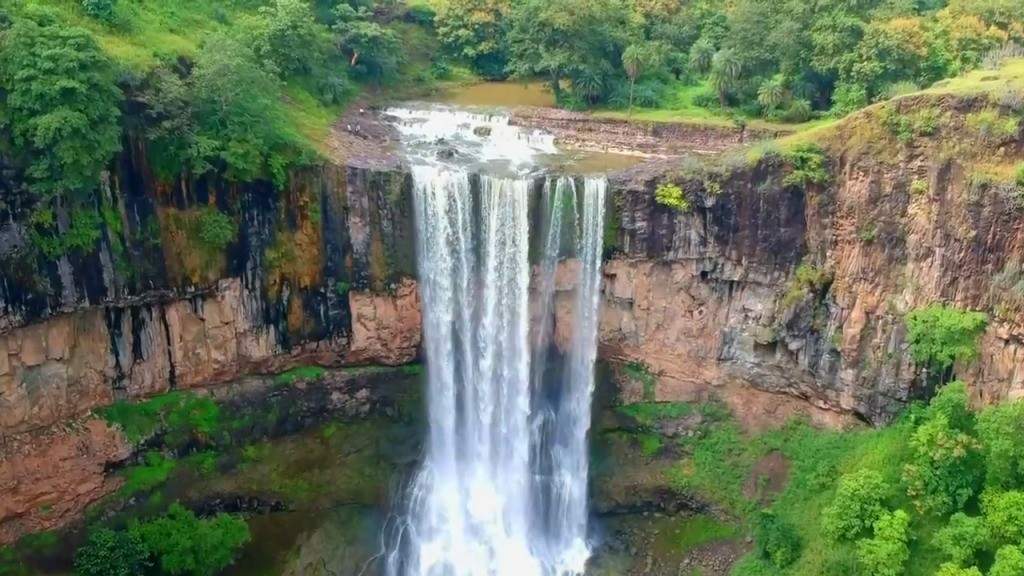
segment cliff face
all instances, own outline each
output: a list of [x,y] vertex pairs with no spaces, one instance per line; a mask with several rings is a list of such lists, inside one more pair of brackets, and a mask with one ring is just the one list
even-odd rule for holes
[[[216,384],[250,371],[277,370],[299,362],[400,364],[415,359],[419,341],[419,303],[412,277],[414,248],[407,174],[326,165],[292,175],[288,189],[276,192],[268,183],[237,185],[211,179],[180,178],[169,183],[154,176],[146,165],[143,149],[126,153],[106,182],[103,235],[96,251],[68,253],[52,263],[28,258],[29,225],[11,213],[0,235],[13,240],[0,256],[0,435],[15,434],[55,424],[121,398],[138,398],[173,389]],[[218,206],[236,225],[234,239],[221,251],[203,244],[199,222],[208,206]]]
[[[788,394],[834,412],[852,413],[876,424],[887,420],[910,399],[930,393],[908,353],[904,317],[911,310],[940,300],[988,313],[991,320],[981,342],[981,358],[956,370],[971,386],[978,403],[1024,395],[1024,324],[1019,287],[1024,246],[1024,211],[1014,186],[978,182],[975,168],[922,142],[885,142],[897,157],[881,160],[876,152],[835,152],[830,159],[830,184],[784,184],[790,168],[770,154],[755,163],[730,169],[712,178],[675,176],[695,200],[693,209],[683,215],[654,202],[654,188],[665,174],[626,173],[617,183],[621,252],[607,263],[600,341],[604,356],[645,363],[658,378],[655,394],[658,400],[682,400],[709,394],[727,395],[750,389]],[[1022,158],[1020,134],[992,152],[1003,158]],[[847,128],[835,137],[840,140],[857,137]],[[962,128],[952,117],[949,138]]]

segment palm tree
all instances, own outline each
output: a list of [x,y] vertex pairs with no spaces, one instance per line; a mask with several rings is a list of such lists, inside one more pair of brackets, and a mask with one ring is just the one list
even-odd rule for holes
[[711,65],[713,57],[715,53],[715,49],[710,40],[702,37],[691,46],[689,57],[690,66],[695,71],[699,73],[704,73],[708,71]]
[[640,45],[632,44],[626,48],[622,55],[622,61],[624,69],[630,82],[628,114],[631,117],[633,105],[635,83],[637,78],[650,59],[649,51]]
[[763,82],[759,87],[757,93],[757,100],[764,112],[775,109],[785,102],[787,95],[783,81],[780,76],[776,76]]
[[742,70],[742,63],[732,50],[724,49],[716,53],[712,60],[710,78],[711,84],[718,94],[720,104],[724,109],[727,104],[726,98],[729,92],[735,89],[739,81]]

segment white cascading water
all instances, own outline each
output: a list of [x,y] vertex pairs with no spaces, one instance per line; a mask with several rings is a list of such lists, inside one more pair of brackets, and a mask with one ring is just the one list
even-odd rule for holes
[[[426,358],[429,434],[424,461],[406,496],[406,507],[388,546],[384,569],[391,576],[561,576],[582,574],[590,552],[587,542],[587,443],[593,382],[606,182],[603,177],[545,179],[542,196],[542,251],[531,291],[529,208],[531,192],[538,177],[529,175],[535,156],[555,153],[552,137],[539,132],[525,133],[509,125],[507,117],[436,108],[391,109],[412,164]],[[557,263],[565,255],[578,259],[572,339],[555,377],[547,374]],[[505,175],[473,174],[482,166],[496,167]],[[536,322],[531,328],[531,292]]]

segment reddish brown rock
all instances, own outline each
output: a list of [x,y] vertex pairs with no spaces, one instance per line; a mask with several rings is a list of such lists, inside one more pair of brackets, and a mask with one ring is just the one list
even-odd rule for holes
[[421,340],[421,312],[417,284],[411,280],[405,280],[390,293],[360,292],[353,291],[348,295],[352,314],[352,335],[350,347],[345,356],[345,362],[353,364],[374,363],[393,365],[408,363],[416,358]]
[[38,433],[20,435],[8,439],[0,451],[0,525],[0,545],[9,544],[23,534],[61,527],[82,513],[85,507],[116,490],[122,482],[118,477],[104,475],[106,466],[125,460],[130,454],[131,448],[123,434],[99,419],[76,421]]

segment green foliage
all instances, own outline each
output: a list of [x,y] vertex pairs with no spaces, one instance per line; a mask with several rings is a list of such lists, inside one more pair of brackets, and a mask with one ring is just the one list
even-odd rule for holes
[[978,552],[986,548],[989,538],[988,529],[982,518],[968,516],[960,511],[951,516],[947,525],[938,531],[933,539],[933,544],[954,564],[958,566],[973,564]]
[[630,362],[622,366],[622,371],[625,377],[642,385],[644,399],[649,402],[655,400],[655,392],[656,378],[645,364],[638,362]]
[[658,421],[677,419],[691,414],[694,410],[692,405],[686,403],[666,402],[640,402],[626,405],[619,408],[620,412],[634,419],[641,427],[653,427]]
[[317,21],[308,1],[302,0],[274,0],[270,5],[261,7],[255,16],[249,19],[246,32],[249,36],[253,53],[260,60],[270,63],[285,76],[308,74],[318,71],[325,65],[327,56],[331,49],[331,43],[328,28]]
[[371,19],[372,14],[365,6],[358,9],[342,2],[335,10],[336,22],[333,28],[338,35],[339,42],[344,52],[348,57],[350,66],[354,72],[379,81],[394,74],[402,61],[402,43],[396,31]]
[[448,0],[439,6],[435,21],[438,37],[451,53],[470,62],[474,71],[486,78],[493,79],[505,78],[509,55],[508,51],[507,40],[511,3],[507,0]]
[[1020,442],[1020,438],[1024,437],[1024,402],[1016,401],[989,407],[978,416],[977,430],[985,454],[986,470],[986,486],[996,489],[1008,489],[1018,486],[1024,486],[1024,443]]
[[1015,181],[1018,187],[1024,187],[1024,163],[1022,163],[1017,166],[1015,174]]
[[662,183],[657,188],[655,192],[655,201],[660,205],[671,208],[678,212],[685,213],[690,212],[692,205],[682,189],[677,185],[673,183]]
[[136,576],[144,573],[150,565],[149,556],[140,538],[134,534],[102,528],[91,531],[85,544],[76,551],[74,562],[76,576]]
[[1019,576],[1024,573],[1024,553],[1019,546],[1003,546],[997,550],[994,561],[988,573],[988,576]]
[[64,25],[48,12],[37,12],[34,19],[26,16],[16,17],[9,29],[0,36],[0,127],[9,127],[14,144],[27,161],[27,173],[33,193],[45,197],[90,193],[99,181],[100,173],[120,147],[119,105],[122,95],[114,80],[114,69],[89,32],[83,29]]
[[908,542],[909,538],[909,515],[901,509],[893,512],[883,512],[874,523],[873,528],[874,534],[872,538],[864,539],[857,543],[857,554],[858,560],[867,576],[899,576],[903,574],[906,563],[909,558]]
[[909,189],[911,194],[917,196],[927,194],[929,190],[929,186],[926,180],[919,179],[915,179],[911,184]]
[[920,512],[945,515],[961,509],[979,490],[983,472],[980,447],[973,435],[975,418],[969,408],[966,387],[961,383],[955,382],[948,385],[934,398],[924,419],[910,438],[912,453],[904,469],[904,480],[907,485],[907,492]]
[[967,126],[982,140],[996,144],[1002,144],[1014,140],[1020,131],[1020,120],[1015,116],[1003,116],[998,109],[992,108],[967,115],[966,122]]
[[832,112],[840,116],[845,115],[864,107],[869,103],[869,100],[866,88],[862,85],[854,83],[840,83],[836,87],[832,97],[833,101]]
[[786,152],[784,158],[791,169],[782,182],[788,186],[805,186],[809,184],[816,184],[820,185],[827,184],[831,178],[828,171],[826,154],[818,145],[807,143],[801,144]]
[[978,568],[973,566],[968,568],[964,568],[954,563],[944,563],[940,568],[936,574],[936,576],[984,576]]
[[884,502],[891,491],[890,487],[877,471],[865,469],[847,474],[840,478],[835,495],[831,503],[822,512],[822,528],[825,536],[834,541],[857,539],[873,527],[882,517],[885,512]]
[[147,452],[144,457],[144,463],[139,465],[127,468],[124,473],[125,481],[120,491],[121,495],[130,496],[142,492],[147,492],[163,484],[167,479],[176,466],[176,462],[159,452]]
[[999,492],[987,492],[983,495],[981,500],[985,523],[993,541],[997,545],[1008,544],[1015,545],[1021,543],[1024,538],[1024,492],[1016,490]]
[[756,548],[759,555],[768,560],[778,568],[785,568],[795,562],[800,555],[802,544],[800,537],[795,527],[772,512],[766,510],[759,513],[755,534]]
[[783,308],[789,308],[797,304],[810,295],[820,294],[828,288],[832,281],[832,274],[824,269],[807,263],[803,263],[797,267],[784,295],[780,303]]
[[115,17],[115,12],[116,0],[82,0],[81,4],[84,11],[91,17],[108,23],[113,21]]
[[319,366],[308,365],[310,366],[299,366],[278,374],[273,378],[276,385],[291,385],[300,380],[315,380],[320,378],[326,373],[326,369]]
[[237,552],[250,538],[249,528],[243,520],[223,513],[209,519],[199,519],[190,511],[178,504],[173,504],[165,516],[130,527],[129,534],[138,539],[157,560],[161,570],[169,575],[213,576],[232,563]]
[[210,397],[202,397],[186,392],[172,392],[140,402],[135,403],[120,401],[99,410],[99,414],[108,422],[121,428],[130,442],[137,445],[161,432],[165,434],[165,443],[174,450],[194,441],[207,442],[214,436],[220,427],[220,409]]
[[212,251],[220,252],[236,239],[238,233],[236,224],[231,218],[214,207],[208,207],[201,208],[198,218],[198,238],[204,247]]
[[886,107],[882,113],[881,118],[882,123],[900,142],[905,144],[911,142],[916,137],[931,136],[937,132],[940,121],[940,114],[938,110],[933,108],[925,108],[908,115],[900,114],[892,107]]
[[927,307],[911,311],[906,317],[907,329],[907,337],[914,360],[920,364],[938,372],[944,372],[951,368],[955,362],[967,362],[973,360],[978,354],[978,339],[987,326],[987,317],[984,313],[962,310],[941,304],[932,304]]

